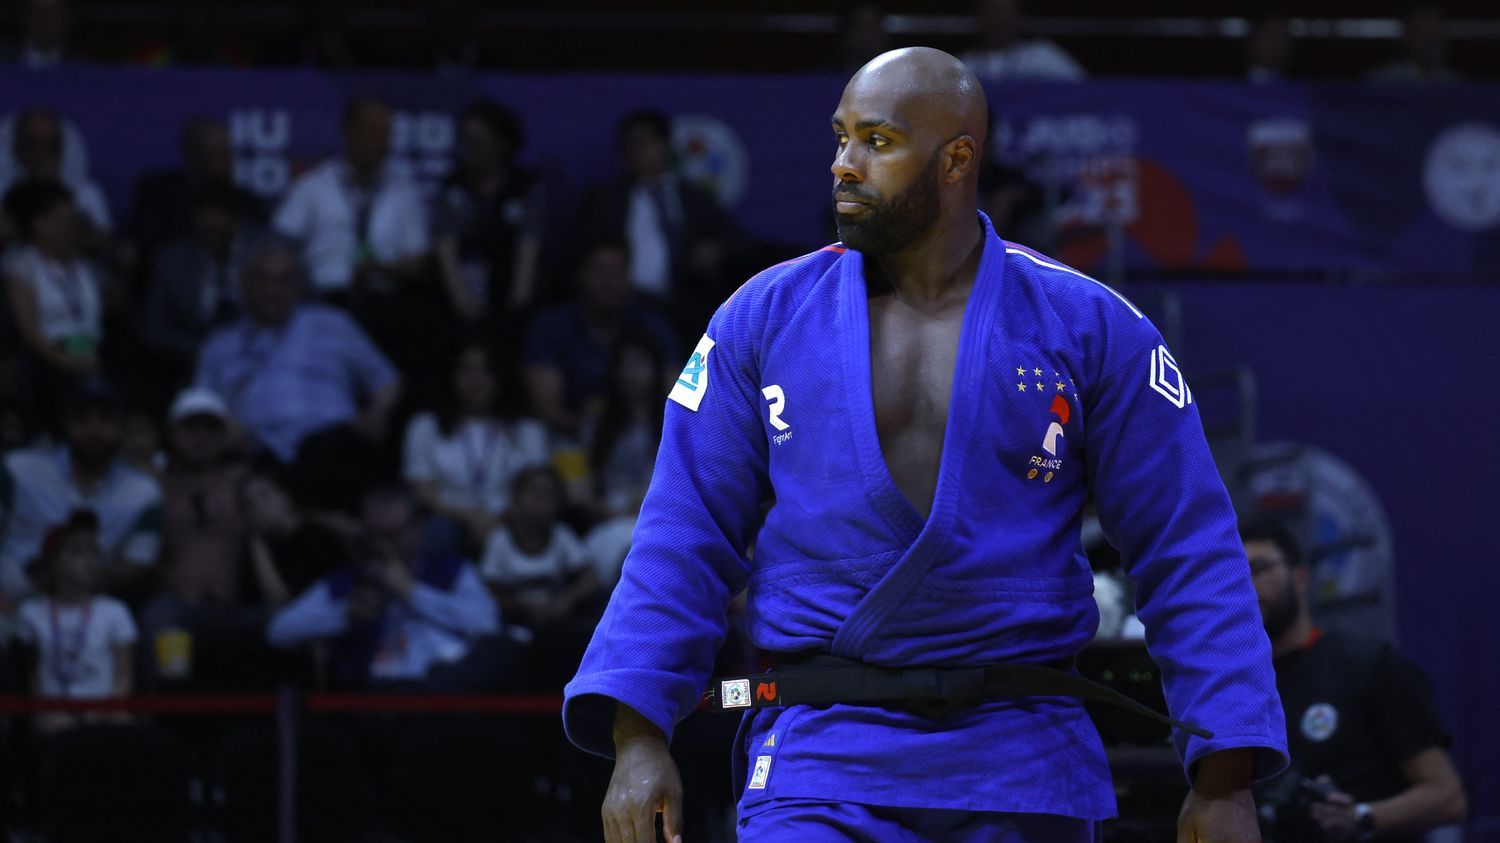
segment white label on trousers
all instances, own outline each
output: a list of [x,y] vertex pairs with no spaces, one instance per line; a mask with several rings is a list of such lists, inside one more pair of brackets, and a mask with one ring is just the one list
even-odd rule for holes
[[764,789],[767,781],[772,758],[770,755],[762,755],[757,757],[751,779],[748,785],[748,789]]

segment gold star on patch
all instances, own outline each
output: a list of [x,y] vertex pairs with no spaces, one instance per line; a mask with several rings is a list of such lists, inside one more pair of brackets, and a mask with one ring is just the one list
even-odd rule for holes
[[1035,384],[1035,389],[1039,392],[1043,390],[1043,384],[1039,382]]
[[1024,375],[1026,370],[1022,367],[1017,367],[1017,374],[1020,375]]
[[1033,368],[1033,374],[1038,377],[1042,375],[1042,370],[1038,368]]
[[1062,382],[1056,382],[1055,385],[1057,391],[1062,392],[1066,386]]
[[1027,387],[1025,383],[1017,383],[1019,391],[1025,392]]

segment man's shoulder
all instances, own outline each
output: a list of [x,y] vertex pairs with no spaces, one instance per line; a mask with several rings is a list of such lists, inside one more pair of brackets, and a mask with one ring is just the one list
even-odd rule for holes
[[30,483],[43,482],[49,478],[62,477],[57,448],[47,447],[33,447],[14,450],[4,456],[4,466],[22,488]]
[[773,265],[754,275],[734,292],[726,302],[726,307],[738,303],[742,305],[798,304],[811,293],[819,281],[829,276],[845,257],[849,250],[839,242]]
[[161,496],[161,488],[157,480],[149,474],[122,461],[116,463],[113,485],[122,498],[127,499],[143,508],[159,504]]
[[294,193],[311,190],[323,190],[338,186],[340,160],[336,156],[324,160],[307,169],[293,180],[288,190],[288,196]]
[[1018,243],[1002,240],[1008,287],[1030,291],[1033,297],[1049,306],[1061,317],[1081,333],[1115,323],[1126,324],[1145,321],[1145,315],[1135,303],[1112,287],[1061,261]]
[[1394,652],[1394,648],[1390,641],[1380,637],[1337,630],[1323,631],[1310,649],[1320,662],[1339,664],[1351,670],[1365,670],[1370,668],[1388,652]]

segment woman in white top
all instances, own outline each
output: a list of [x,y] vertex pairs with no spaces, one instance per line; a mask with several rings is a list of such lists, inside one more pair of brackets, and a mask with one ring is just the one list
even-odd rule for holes
[[[53,528],[44,539],[40,555],[30,568],[44,595],[24,601],[19,609],[17,638],[35,651],[30,679],[31,692],[38,697],[70,699],[102,699],[127,696],[132,692],[134,655],[138,632],[128,609],[119,600],[96,593],[95,578],[101,562],[97,515],[88,511],[75,511],[64,524]],[[79,718],[67,713],[50,713],[36,718],[39,731],[50,734],[75,725]]]
[[80,256],[80,215],[70,193],[61,184],[49,181],[27,181],[13,187],[4,197],[5,211],[17,227],[22,244],[7,255],[2,266],[6,292],[21,340],[32,358],[37,385],[37,399],[44,412],[56,413],[58,400],[72,380],[97,375],[99,368],[98,348],[103,338],[102,321],[103,313],[101,280],[96,270]]
[[558,518],[563,499],[563,481],[554,468],[544,465],[525,469],[516,477],[512,507],[487,539],[479,570],[501,605],[503,618],[537,629],[553,626],[591,608],[587,603],[598,594],[599,582],[578,535]]
[[522,468],[549,461],[545,428],[535,420],[509,417],[502,408],[508,396],[501,393],[498,372],[486,346],[469,343],[456,356],[437,412],[419,413],[409,422],[404,441],[403,474],[425,505],[435,513],[463,525],[470,543],[476,545],[484,539],[509,505],[509,492],[513,479]]

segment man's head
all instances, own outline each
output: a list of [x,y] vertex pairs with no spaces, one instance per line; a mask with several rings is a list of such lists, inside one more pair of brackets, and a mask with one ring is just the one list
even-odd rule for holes
[[60,116],[50,109],[35,108],[25,110],[18,116],[14,125],[13,152],[16,160],[27,177],[34,179],[55,179],[59,177],[63,153],[63,128]]
[[304,275],[299,253],[294,242],[276,235],[266,235],[249,248],[240,275],[240,282],[246,312],[257,324],[268,327],[281,326],[290,317],[301,297]]
[[14,224],[21,239],[36,246],[48,255],[69,254],[78,243],[80,220],[71,192],[59,182],[49,179],[29,179],[13,186],[4,196],[4,211]]
[[956,58],[933,48],[918,47],[886,52],[858,70],[846,87],[831,122],[839,146],[831,169],[835,178],[833,196],[840,237],[848,247],[874,255],[898,253],[920,243],[942,220],[963,217],[972,220],[977,210],[977,191],[980,157],[987,132],[988,112],[984,91],[971,71]]
[[841,17],[841,29],[840,42],[845,68],[856,68],[889,49],[891,39],[886,23],[886,13],[880,3],[869,0],[857,0],[847,5]]
[[1425,66],[1434,66],[1443,63],[1447,47],[1446,16],[1441,5],[1431,2],[1417,2],[1409,6],[1403,18],[1402,43],[1404,51],[1409,59]]
[[490,173],[509,166],[523,145],[524,137],[521,121],[510,109],[490,100],[480,100],[469,105],[460,113],[457,158],[463,170],[470,173]]
[[171,425],[171,441],[174,458],[187,468],[206,469],[218,465],[228,448],[230,415],[227,405],[217,394],[204,388],[190,388],[181,392],[174,401],[169,413]]
[[623,310],[629,299],[630,289],[628,247],[622,240],[603,239],[589,246],[579,267],[578,282],[579,301],[585,309],[594,312],[611,312]]
[[382,486],[367,492],[361,500],[360,519],[364,540],[370,553],[381,554],[392,552],[408,563],[415,563],[420,541],[420,528],[416,500],[409,491],[399,486]]
[[242,221],[242,214],[239,196],[230,183],[214,180],[203,183],[193,195],[193,236],[200,247],[221,259],[227,258]]
[[1250,66],[1267,69],[1283,76],[1290,70],[1294,46],[1289,18],[1283,15],[1266,15],[1255,19],[1252,23],[1247,45],[1249,54],[1248,61]]
[[556,519],[563,502],[564,484],[556,469],[547,464],[538,464],[520,471],[512,481],[511,509],[513,518],[520,524],[538,529],[551,526]]
[[1240,533],[1248,560],[1265,628],[1268,635],[1273,641],[1293,626],[1308,610],[1307,598],[1309,575],[1296,540],[1283,523],[1267,518],[1251,518],[1240,524]]
[[350,101],[346,108],[343,121],[343,128],[346,156],[350,164],[359,175],[368,177],[376,173],[384,163],[390,150],[393,115],[391,108],[381,100],[369,97],[360,97]]
[[32,47],[43,50],[61,50],[65,45],[70,19],[68,3],[64,0],[26,0],[24,26],[26,42]]
[[228,183],[233,182],[233,151],[228,127],[223,120],[209,117],[200,117],[185,123],[180,136],[180,151],[184,168],[194,180]]
[[671,163],[670,122],[665,114],[651,109],[642,109],[627,114],[618,124],[618,139],[622,160],[630,177],[636,181],[655,181],[668,172]]
[[976,25],[981,46],[986,49],[1002,49],[1011,45],[1019,35],[1021,20],[1020,0],[979,0],[976,4]]
[[43,538],[36,559],[31,562],[28,571],[44,592],[55,596],[61,593],[82,594],[92,591],[102,554],[99,542],[100,523],[97,515],[91,510],[79,509],[73,511],[65,521],[52,527]]
[[79,384],[70,395],[64,415],[64,428],[70,459],[76,467],[94,474],[107,469],[119,453],[123,435],[122,411],[119,399],[113,388],[101,380],[94,379]]

